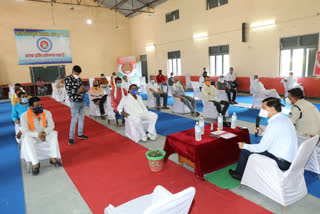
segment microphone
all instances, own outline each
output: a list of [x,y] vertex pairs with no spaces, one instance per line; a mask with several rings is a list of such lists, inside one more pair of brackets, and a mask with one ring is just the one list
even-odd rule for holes
[[260,117],[258,117],[260,116],[256,117],[256,125],[257,131],[255,133],[255,137],[258,137],[259,131]]

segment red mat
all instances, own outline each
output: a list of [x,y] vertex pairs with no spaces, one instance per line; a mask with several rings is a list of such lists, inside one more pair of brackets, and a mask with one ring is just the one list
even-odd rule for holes
[[234,213],[232,214],[271,213],[259,206],[227,190],[223,190],[212,184],[206,181],[198,180],[193,173],[169,160],[162,173],[152,173],[149,168],[145,155],[147,149],[85,116],[84,134],[89,136],[89,140],[80,140],[76,138],[73,146],[68,145],[69,128],[70,118],[70,109],[50,98],[42,98],[44,108],[52,112],[53,118],[55,122],[56,129],[59,133],[59,142],[64,168],[93,213],[98,214],[102,214],[104,210],[110,203],[117,206],[130,200],[143,195],[151,193],[156,185],[161,185],[173,193],[178,192],[193,185],[196,189],[196,193],[190,214]]

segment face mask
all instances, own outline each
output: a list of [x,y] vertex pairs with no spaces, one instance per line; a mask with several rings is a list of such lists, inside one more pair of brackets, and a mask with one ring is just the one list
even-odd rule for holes
[[42,106],[40,107],[34,107],[33,110],[34,113],[42,113],[43,111],[43,107]]
[[28,98],[25,97],[21,99],[21,103],[24,104],[28,103]]
[[259,113],[259,117],[268,118],[269,114],[269,112],[263,109],[261,109]]
[[98,87],[100,85],[93,85],[94,87]]
[[123,81],[128,82],[128,80],[126,79]]
[[121,88],[121,83],[117,83],[117,87],[120,88]]
[[136,95],[137,94],[137,90],[136,89],[133,89],[132,91],[131,89],[131,93],[132,95]]
[[285,97],[285,101],[287,105],[292,105],[292,104],[291,100],[287,97],[286,99]]
[[220,82],[224,82],[224,78],[220,78],[219,80]]
[[154,84],[155,82],[155,80],[151,80],[151,83]]
[[211,82],[210,81],[206,81],[205,84],[208,86],[210,86]]
[[254,81],[258,82],[260,80],[258,79],[254,79]]
[[292,76],[294,75],[289,75],[290,78],[294,77]]
[[74,78],[77,79],[80,77],[77,75],[73,75]]

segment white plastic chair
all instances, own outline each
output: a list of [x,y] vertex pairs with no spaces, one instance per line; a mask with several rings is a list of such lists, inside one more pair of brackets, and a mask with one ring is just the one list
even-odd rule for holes
[[201,95],[199,82],[192,82],[192,86],[194,93],[193,97],[199,99],[203,98],[201,96]]
[[56,87],[56,83],[51,83],[52,89],[52,96],[51,96],[53,99],[57,99],[56,98],[58,91]]
[[[320,177],[320,143],[318,143],[310,157],[310,158],[305,167],[305,170],[307,170],[315,173],[319,175]],[[307,137],[299,136],[298,137],[298,143],[299,145],[308,139]]]
[[[156,97],[151,93],[147,93],[147,107],[150,108],[155,108],[156,106]],[[163,106],[163,97],[160,97],[160,107]]]
[[104,211],[104,214],[188,214],[195,194],[195,187],[190,187],[178,193],[174,194],[171,193],[162,186],[158,185],[151,194],[145,195],[138,198],[132,200],[117,207],[116,208],[110,204]]
[[193,88],[192,83],[190,76],[190,74],[186,74],[186,89],[190,89]]
[[[92,116],[101,116],[99,105],[94,104],[94,102],[90,100],[89,105],[89,115]],[[107,100],[106,100],[104,104],[105,114],[107,113]],[[108,97],[109,97],[108,95],[107,99]]]
[[114,121],[116,120],[114,109],[112,108],[111,101],[111,96],[112,95],[108,96],[106,101],[107,107],[107,112],[106,110],[107,114],[106,112],[108,118],[108,122],[109,124],[111,120],[115,120]]
[[15,92],[14,90],[15,84],[10,84],[9,87],[9,95],[8,93],[9,98],[10,100]]
[[139,78],[140,82],[140,92],[143,93],[147,93],[146,82],[146,78],[145,77],[141,77]]
[[227,94],[225,90],[218,90],[218,94],[217,98],[221,100],[223,100],[229,102]]
[[178,113],[182,114],[189,113],[191,112],[189,108],[182,102],[181,101],[179,98],[175,97],[173,97],[173,101],[174,101],[173,105],[172,110],[174,113]]
[[297,152],[297,154],[289,169],[286,171],[281,171],[278,166],[276,162],[272,159],[262,155],[257,154],[253,154],[249,157],[241,182],[241,184],[248,186],[252,188],[266,196],[285,207],[292,204],[297,201],[303,198],[307,193],[307,189],[304,176],[304,168],[308,161],[319,139],[319,136],[315,136],[302,143]]
[[93,81],[96,79],[94,78],[89,78],[89,85],[91,89],[93,86]]
[[[216,109],[216,107],[213,103],[213,102],[206,101],[202,100],[203,104],[203,112],[202,114],[204,118],[206,118],[217,119],[218,115],[218,113]],[[229,115],[228,111],[226,111],[225,116],[227,117]],[[223,108],[222,106],[221,108]]]

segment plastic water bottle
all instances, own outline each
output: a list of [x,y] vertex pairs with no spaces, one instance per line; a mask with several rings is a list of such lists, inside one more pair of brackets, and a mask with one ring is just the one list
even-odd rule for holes
[[234,112],[232,116],[231,124],[231,128],[234,129],[236,128],[237,116],[235,112]]
[[211,123],[211,131],[213,131],[213,123]]
[[201,141],[201,129],[198,121],[195,126],[195,137],[196,141]]
[[204,134],[204,120],[203,116],[201,116],[199,122],[200,128],[201,130],[201,134]]
[[221,113],[220,113],[218,117],[218,128],[219,130],[223,130],[223,117]]

